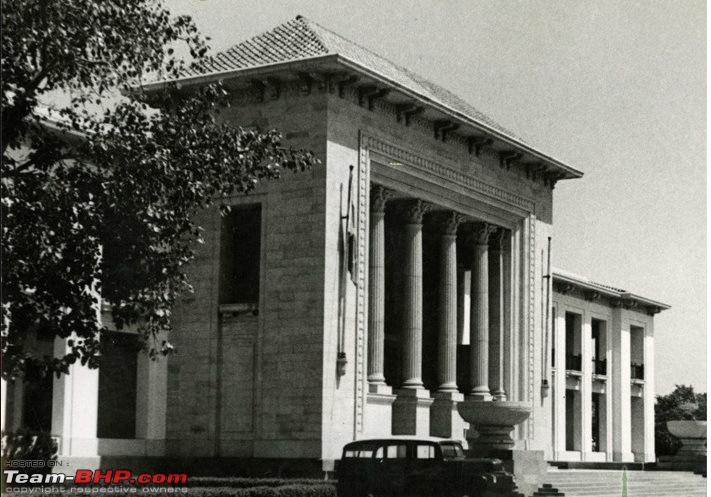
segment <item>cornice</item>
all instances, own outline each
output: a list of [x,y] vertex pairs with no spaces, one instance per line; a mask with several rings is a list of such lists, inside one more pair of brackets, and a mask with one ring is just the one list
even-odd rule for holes
[[463,185],[481,194],[520,208],[530,213],[534,211],[535,203],[528,199],[482,181],[474,177],[454,170],[387,141],[362,132],[361,137],[363,147],[399,161],[417,169],[447,181]]

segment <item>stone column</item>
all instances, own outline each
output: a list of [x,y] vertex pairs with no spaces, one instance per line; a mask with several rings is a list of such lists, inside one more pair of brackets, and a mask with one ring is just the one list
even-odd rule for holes
[[503,245],[505,230],[501,229],[491,236],[490,245],[491,252],[489,259],[490,268],[489,281],[490,288],[489,309],[490,313],[489,332],[489,386],[494,400],[502,401],[507,399],[503,384],[503,347],[504,343],[503,336],[504,329],[503,252]]
[[442,225],[443,229],[440,245],[439,306],[438,351],[438,391],[433,394],[435,400],[430,410],[430,435],[435,436],[460,439],[464,437],[464,431],[467,426],[457,411],[457,403],[463,401],[463,395],[457,391],[457,367],[458,303],[458,277],[456,235],[457,229],[464,217],[460,214],[451,211],[444,217]]
[[457,229],[463,218],[460,214],[452,212],[448,214],[445,220],[441,239],[440,252],[439,312],[438,355],[438,392],[457,392],[456,375],[457,339],[457,266],[456,234]]
[[405,232],[405,257],[403,298],[404,306],[403,318],[402,353],[402,389],[423,389],[422,374],[422,230],[422,219],[425,212],[429,209],[429,205],[420,200],[416,200],[408,203],[405,213],[406,217]]
[[374,185],[371,189],[370,216],[369,279],[368,322],[368,381],[371,386],[385,386],[384,367],[384,308],[385,286],[384,260],[385,256],[385,205],[392,192],[379,185]]
[[433,401],[428,391],[424,389],[422,378],[422,219],[425,212],[429,209],[429,205],[420,200],[407,202],[405,213],[405,261],[402,297],[404,305],[402,339],[402,384],[392,408],[392,434],[429,435],[430,427],[430,416],[429,409]]
[[[59,460],[74,460],[88,468],[99,468],[97,428],[98,414],[99,370],[86,367],[76,363],[70,367],[70,374],[63,375],[59,378],[55,378],[53,387],[52,428],[52,435],[60,437]],[[68,343],[69,339],[56,337],[54,344],[55,357],[63,357],[69,349]]]
[[[170,357],[163,357],[156,361],[151,359],[145,350],[138,353],[137,364],[137,372],[138,376],[136,398],[136,438],[143,441],[146,455],[158,457],[165,455],[166,424],[167,406],[168,364]],[[154,343],[158,344],[168,339],[168,334],[164,332],[159,332]]]
[[489,310],[488,249],[489,237],[496,228],[486,223],[475,224],[474,237],[474,247],[472,263],[470,329],[470,381],[472,388],[470,395],[474,400],[492,400],[489,388]]
[[503,381],[503,387],[508,399],[514,401],[518,400],[518,396],[515,388],[514,371],[514,329],[513,310],[515,299],[513,299],[512,265],[512,232],[507,230],[503,242],[503,320],[503,351],[503,370],[504,374]]

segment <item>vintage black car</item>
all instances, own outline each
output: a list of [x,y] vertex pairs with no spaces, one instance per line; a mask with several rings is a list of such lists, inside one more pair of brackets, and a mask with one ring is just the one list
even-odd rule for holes
[[503,470],[501,461],[497,459],[480,459],[467,458],[461,443],[453,440],[406,437],[394,437],[385,439],[373,439],[351,442],[344,447],[342,457],[337,466],[338,497],[421,496],[471,497],[486,496],[516,496],[513,476]]

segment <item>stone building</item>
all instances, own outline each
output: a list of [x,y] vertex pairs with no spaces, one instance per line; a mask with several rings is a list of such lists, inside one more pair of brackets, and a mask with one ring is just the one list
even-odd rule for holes
[[[557,181],[580,178],[582,173],[536,149],[447,91],[308,20],[300,17],[217,55],[214,66],[179,81],[185,91],[218,78],[231,90],[232,102],[219,118],[245,126],[280,129],[289,145],[313,150],[323,163],[317,168],[260,185],[254,193],[225,200],[234,207],[225,218],[216,209],[201,213],[199,221],[207,232],[189,273],[196,292],[182,299],[175,310],[172,341],[178,353],[155,363],[136,350],[131,330],[116,334],[116,346],[99,372],[75,366],[71,374],[30,389],[18,381],[4,386],[4,427],[9,430],[24,425],[50,430],[60,440],[60,457],[104,465],[111,457],[152,458],[266,458],[313,460],[329,471],[345,443],[355,439],[396,434],[430,435],[463,439],[473,431],[459,413],[460,408],[486,413],[489,406],[524,406],[528,416],[512,431],[515,450],[540,451],[547,460],[653,461],[654,344],[653,315],[669,306],[549,268],[553,194]],[[37,347],[62,352],[66,344],[37,339]]]

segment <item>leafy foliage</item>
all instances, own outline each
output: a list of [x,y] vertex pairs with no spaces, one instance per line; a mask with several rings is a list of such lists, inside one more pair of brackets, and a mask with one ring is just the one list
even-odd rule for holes
[[[57,456],[58,448],[56,441],[47,433],[34,433],[27,430],[14,433],[2,433],[2,461],[23,460],[46,461],[55,460]],[[52,471],[47,465],[44,470]]]
[[655,407],[655,442],[657,455],[674,455],[681,446],[680,441],[669,433],[665,422],[676,420],[706,420],[706,407],[707,393],[695,393],[692,386],[676,385],[673,392],[665,396],[657,395]]
[[[199,242],[201,229],[192,222],[193,214],[223,196],[250,192],[260,180],[279,177],[284,168],[297,172],[319,162],[309,152],[283,148],[277,131],[247,131],[215,120],[228,95],[219,84],[207,85],[188,95],[178,93],[174,86],[148,98],[141,85],[147,77],[166,80],[177,79],[187,66],[196,67],[205,61],[207,45],[188,16],[174,17],[156,0],[64,0],[2,0],[2,36],[2,209],[3,378],[9,378],[23,372],[64,373],[77,361],[96,368],[100,356],[101,298],[108,303],[117,327],[137,324],[153,354],[170,352],[170,343],[155,340],[160,332],[170,330],[170,312],[178,294],[191,289],[182,268],[192,259],[194,243]],[[65,357],[37,357],[27,345],[29,333],[38,332],[71,339]],[[188,63],[174,56],[175,45],[184,43],[193,59]],[[67,102],[48,113],[39,105],[47,99]]]

